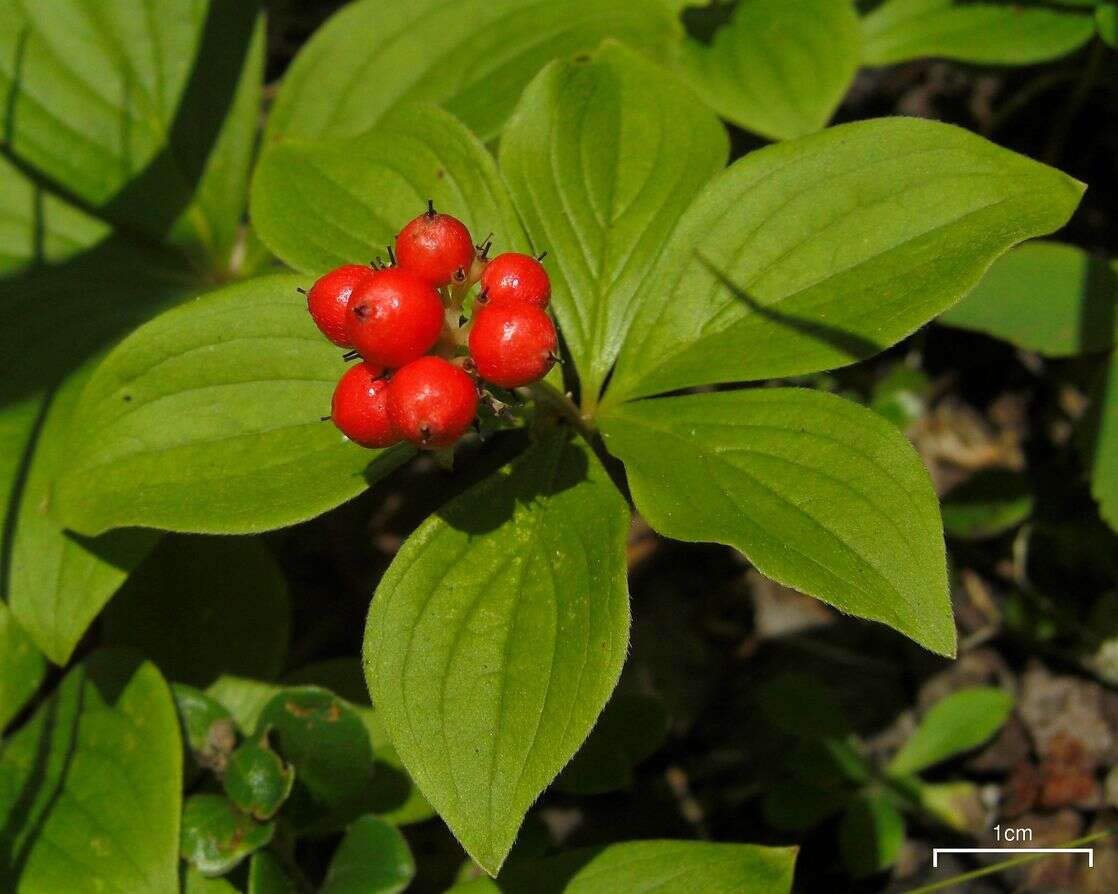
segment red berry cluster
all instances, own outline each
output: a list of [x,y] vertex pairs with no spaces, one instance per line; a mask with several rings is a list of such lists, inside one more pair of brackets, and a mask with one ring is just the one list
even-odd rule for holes
[[[557,360],[557,334],[546,308],[550,298],[550,281],[539,259],[511,251],[488,259],[489,242],[476,246],[465,224],[450,215],[437,213],[429,201],[428,210],[407,224],[397,237],[388,264],[344,265],[321,277],[307,293],[308,311],[323,334],[340,347],[353,349],[346,357],[363,361],[343,374],[333,395],[331,420],[351,440],[366,447],[383,448],[405,440],[424,448],[439,449],[453,445],[475,421],[484,382],[508,390],[540,380]],[[470,319],[463,310],[472,287],[480,283]]]

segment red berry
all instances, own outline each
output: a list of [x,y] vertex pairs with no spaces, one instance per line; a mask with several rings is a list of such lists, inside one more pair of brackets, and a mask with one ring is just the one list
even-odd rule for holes
[[353,289],[374,272],[365,266],[352,264],[339,267],[317,280],[307,294],[308,309],[316,325],[329,340],[340,347],[352,347],[346,332],[346,311]]
[[492,259],[485,268],[480,278],[481,292],[489,302],[514,301],[530,304],[542,308],[549,303],[551,292],[550,280],[543,266],[537,259],[521,253],[507,252]]
[[555,361],[557,350],[557,335],[554,325],[546,312],[537,306],[510,301],[488,303],[475,313],[469,337],[469,350],[481,378],[501,387],[514,388],[539,380],[545,376]]
[[432,204],[429,211],[412,220],[405,226],[396,239],[396,258],[400,266],[413,272],[438,288],[454,283],[465,282],[475,256],[475,248],[470,232],[462,222],[452,216],[434,212]]
[[424,356],[399,369],[390,380],[388,395],[388,410],[394,425],[404,439],[423,447],[432,449],[450,446],[466,432],[476,417],[478,401],[477,388],[472,378],[459,367],[437,356]]
[[381,377],[383,370],[367,363],[362,363],[348,369],[338,382],[332,400],[332,421],[350,440],[364,447],[377,448],[387,447],[400,442],[402,438],[397,432],[390,418],[387,405],[388,381]]
[[444,306],[436,290],[414,274],[399,267],[375,271],[354,289],[347,311],[347,333],[351,343],[361,356],[370,363],[391,369],[401,367],[424,354],[435,344],[443,328]]

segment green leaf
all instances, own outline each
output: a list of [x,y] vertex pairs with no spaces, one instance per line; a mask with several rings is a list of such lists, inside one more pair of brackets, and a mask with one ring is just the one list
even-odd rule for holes
[[67,467],[70,457],[67,447],[68,430],[93,365],[88,364],[67,378],[52,394],[35,436],[29,442],[28,468],[17,496],[18,506],[7,533],[10,562],[6,590],[12,613],[42,651],[56,664],[64,665],[98,613],[130,573],[156,545],[158,533],[123,529],[94,539],[67,533],[53,516],[52,483],[59,472]]
[[276,677],[282,668],[290,639],[291,605],[284,577],[270,551],[259,538],[212,538],[176,536],[166,538],[129,579],[105,612],[102,636],[106,643],[130,647],[156,662],[165,675],[176,681],[204,687],[224,673],[264,678]]
[[825,127],[852,82],[861,61],[862,29],[851,0],[800,0],[792,5],[783,0],[740,0],[728,24],[716,32],[710,45],[688,38],[683,45],[682,72],[706,102],[727,120],[761,135],[778,140],[806,135]]
[[661,894],[684,891],[705,892],[733,892],[737,894],[788,894],[791,890],[797,848],[776,848],[745,844],[730,844],[693,841],[649,840],[613,844],[600,848],[586,848],[547,858],[511,865],[498,881],[496,887],[506,894],[611,894],[634,891]]
[[132,333],[99,366],[85,389],[72,428],[68,469],[55,482],[55,497],[63,522],[86,535],[130,525],[200,533],[247,533],[292,524],[324,512],[362,492],[371,481],[410,454],[406,450],[367,451],[346,440],[322,415],[329,412],[332,391],[343,368],[339,353],[316,330],[295,287],[305,280],[289,275],[273,275],[225,287],[164,314]]
[[880,352],[947,308],[974,285],[997,256],[1016,242],[1057,229],[1077,206],[1083,186],[1060,172],[998,147],[962,129],[930,121],[894,118],[853,123],[755,151],[714,179],[681,220],[660,261],[639,293],[640,306],[619,357],[605,403],[696,385],[804,374],[847,364]]
[[318,685],[350,701],[365,725],[375,757],[375,772],[364,798],[365,809],[388,822],[399,825],[421,822],[436,814],[409,776],[385,728],[381,716],[370,704],[368,691],[359,660],[345,658],[322,661],[296,670],[285,677],[285,683],[292,685]]
[[362,812],[364,794],[374,775],[373,755],[365,725],[351,706],[328,691],[315,687],[281,689],[261,711],[255,736],[268,735],[272,746],[296,770],[295,787],[285,815],[302,834],[313,835],[327,834],[340,828]]
[[500,868],[530,805],[581,745],[616,684],[627,649],[629,618],[624,548],[629,522],[628,508],[591,451],[580,441],[568,442],[562,430],[529,450],[504,470],[466,492],[424,523],[403,546],[379,585],[369,614],[364,659],[372,699],[410,775],[477,863],[492,875]]
[[1095,10],[1096,28],[1101,39],[1111,47],[1118,49],[1118,8],[1109,2],[1100,2]]
[[0,734],[12,719],[37,691],[46,673],[46,661],[12,615],[4,602],[0,600]]
[[277,857],[267,850],[259,851],[251,857],[247,894],[299,894],[299,889],[288,877]]
[[221,675],[205,690],[205,694],[218,702],[230,712],[242,732],[249,734],[256,730],[261,712],[281,688],[278,684],[229,675]]
[[1095,26],[1089,9],[1066,5],[1013,3],[994,0],[975,2],[968,0],[887,0],[863,18],[865,36],[864,63],[872,65],[892,64],[926,56],[950,58],[973,63],[1017,65],[1041,62],[1057,58],[1077,49],[1091,37]]
[[439,207],[463,220],[479,242],[491,230],[500,250],[526,248],[523,232],[489,151],[450,114],[432,106],[410,106],[396,112],[361,137],[317,142],[289,139],[274,145],[265,153],[253,178],[252,217],[260,237],[277,256],[296,269],[318,275],[344,263],[364,262],[381,255],[406,223],[425,209],[428,197]]
[[35,262],[59,263],[91,247],[109,235],[111,228],[94,217],[60,199],[26,176],[13,164],[0,155],[0,274],[8,275]]
[[242,744],[230,755],[223,780],[223,787],[228,798],[236,807],[261,821],[269,820],[275,815],[291,793],[295,777],[294,769],[263,743],[249,741]]
[[1078,433],[1081,447],[1090,461],[1091,493],[1098,504],[1100,515],[1112,529],[1118,530],[1118,352],[1111,352],[1092,387],[1091,393],[1092,403],[1091,411],[1086,424]]
[[969,539],[978,539],[998,536],[1022,524],[1032,513],[1034,500],[1029,481],[1023,474],[1004,469],[986,469],[976,473],[944,495],[941,506],[945,530],[949,535]]
[[395,827],[373,816],[365,816],[358,819],[350,826],[332,858],[319,894],[395,894],[406,889],[415,875],[416,867],[407,842]]
[[663,702],[655,696],[617,691],[607,705],[587,740],[556,780],[553,786],[559,791],[579,795],[599,794],[626,787],[633,782],[633,768],[656,751],[662,742],[667,730],[668,716]]
[[971,293],[939,318],[940,323],[981,332],[1051,357],[1062,357],[1106,350],[1114,345],[1118,331],[1114,310],[1118,295],[1118,267],[1075,247],[1054,242],[1034,241],[1018,247],[998,259]]
[[839,828],[839,842],[844,864],[855,878],[862,878],[884,870],[893,864],[904,841],[905,831],[904,818],[883,793],[868,792],[853,800],[843,816]]
[[544,0],[361,0],[340,11],[305,45],[287,72],[269,119],[267,137],[271,142],[285,135],[303,138],[353,136],[371,128],[396,106],[414,101],[439,103],[485,140],[496,136],[523,88],[549,60],[593,49],[606,37],[617,37],[655,58],[666,58],[679,37],[680,26],[666,6],[653,0],[566,0],[561,5]]
[[115,890],[138,894],[161,894],[178,889],[177,870],[182,759],[175,708],[168,687],[154,666],[102,651],[68,673],[56,692],[21,730],[6,741],[0,757],[0,847],[7,860],[0,864],[0,890],[33,892]]
[[[144,237],[166,238],[192,251],[227,252],[243,207],[243,186],[251,155],[263,64],[263,29],[256,3],[162,0],[157,8],[149,2],[138,12],[135,0],[58,0],[49,4],[0,1],[0,104],[6,109],[4,143],[8,157],[33,170],[73,205]],[[240,180],[241,192],[217,197]]]
[[948,592],[943,538],[936,496],[920,459],[898,430],[869,410],[832,395],[800,389],[772,388],[693,395],[636,402],[616,408],[601,420],[606,447],[624,462],[636,507],[656,531],[678,540],[723,542],[739,549],[765,575],[854,615],[885,623],[936,653],[951,656],[955,651],[955,631]]
[[548,249],[553,285],[553,306],[562,326],[565,344],[577,367],[584,394],[597,395],[616,356],[636,305],[636,292],[678,218],[703,186],[725,163],[729,146],[724,128],[676,79],[622,46],[610,42],[593,54],[550,64],[528,88],[502,136],[500,165],[536,249]]
[[1000,690],[986,687],[976,687],[958,691],[941,699],[926,713],[917,729],[889,764],[889,772],[900,775],[913,774],[984,744],[1000,729],[1013,709],[1014,701],[1012,696]]
[[225,796],[213,794],[196,794],[188,798],[183,808],[181,832],[181,856],[205,876],[223,875],[233,869],[248,856],[271,841],[275,831],[275,823],[260,824],[237,809]]
[[183,886],[183,894],[240,894],[239,889],[222,877],[211,878],[204,875],[192,866],[187,866]]
[[174,696],[182,730],[184,748],[197,768],[209,768],[219,774],[224,771],[228,759],[236,744],[236,726],[231,714],[226,708],[204,693],[185,684],[173,683],[171,687]]
[[869,405],[873,411],[887,419],[903,431],[924,414],[929,396],[932,390],[932,382],[926,373],[903,364],[899,364],[874,383]]

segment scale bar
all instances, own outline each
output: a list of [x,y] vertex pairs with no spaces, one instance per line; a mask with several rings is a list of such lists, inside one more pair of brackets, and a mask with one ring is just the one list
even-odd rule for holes
[[1064,848],[933,848],[933,868],[938,868],[938,857],[940,853],[986,853],[990,854],[1007,853],[1030,853],[1034,854],[1083,853],[1088,855],[1088,867],[1093,869],[1093,848],[1074,848],[1066,847]]

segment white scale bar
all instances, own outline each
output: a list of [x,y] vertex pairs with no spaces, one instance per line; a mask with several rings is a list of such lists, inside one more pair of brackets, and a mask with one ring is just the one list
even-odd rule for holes
[[1051,854],[1066,853],[1085,853],[1088,857],[1088,866],[1093,869],[1093,848],[933,848],[933,868],[938,868],[938,857],[940,853],[987,853],[991,854],[1006,853],[1029,853],[1040,854],[1047,853]]

